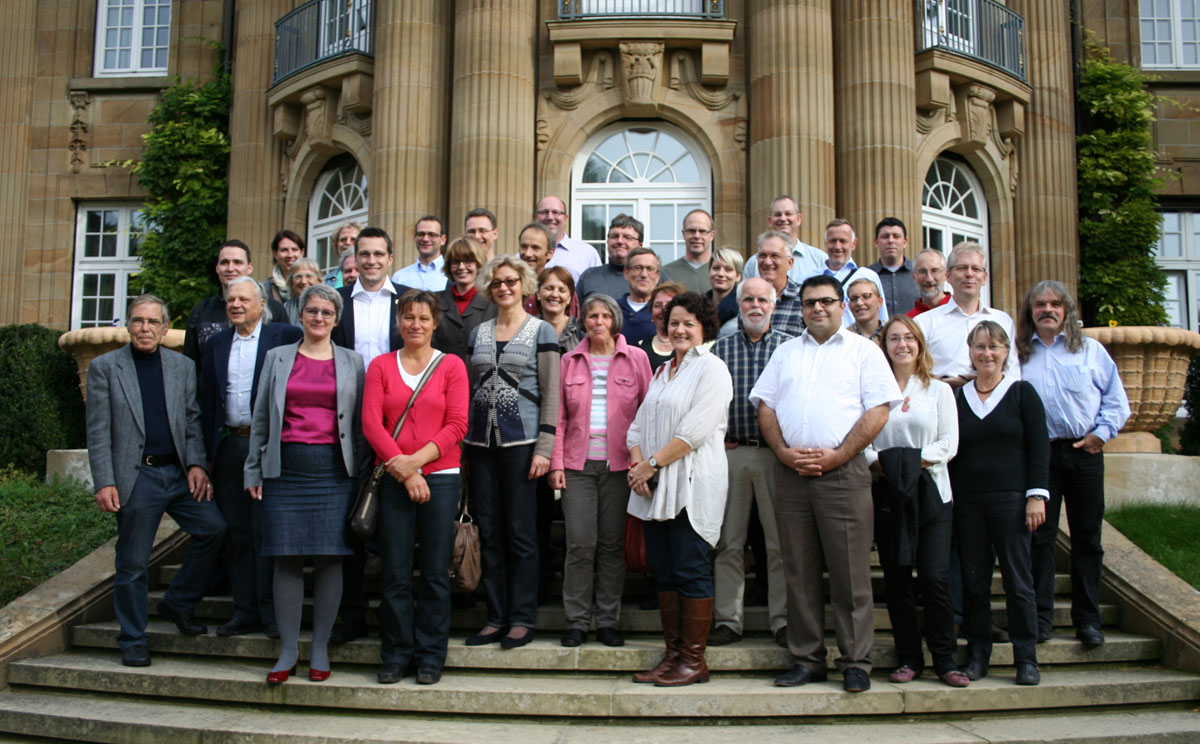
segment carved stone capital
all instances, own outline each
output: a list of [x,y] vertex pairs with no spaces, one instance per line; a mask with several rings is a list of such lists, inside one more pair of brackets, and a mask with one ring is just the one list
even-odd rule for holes
[[634,104],[653,104],[656,84],[661,71],[664,46],[663,42],[621,42],[619,46],[627,101]]

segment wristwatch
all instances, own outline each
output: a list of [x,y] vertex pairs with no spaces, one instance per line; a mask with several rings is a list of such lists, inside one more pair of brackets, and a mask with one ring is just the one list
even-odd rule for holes
[[647,461],[652,468],[659,469],[660,467],[655,457],[652,454]]

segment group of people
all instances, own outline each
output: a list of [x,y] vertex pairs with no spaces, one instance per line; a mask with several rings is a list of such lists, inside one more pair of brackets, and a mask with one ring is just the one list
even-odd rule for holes
[[[827,678],[823,573],[827,575],[844,690],[869,690],[874,623],[869,554],[877,546],[900,665],[888,679],[903,684],[923,674],[922,633],[939,679],[956,688],[987,675],[992,643],[991,576],[999,558],[1018,684],[1038,684],[1037,643],[1050,638],[1054,596],[1054,546],[1062,501],[1072,524],[1072,620],[1085,647],[1103,643],[1099,611],[1104,441],[1116,435],[1130,412],[1115,366],[1101,345],[1081,335],[1078,310],[1065,285],[1045,280],[1029,290],[1016,323],[980,299],[988,278],[984,250],[971,242],[906,258],[906,225],[889,217],[874,228],[878,263],[856,265],[857,231],[844,219],[828,223],[823,251],[794,237],[803,219],[791,197],[777,197],[753,255],[714,246],[712,215],[695,209],[683,219],[684,257],[663,266],[636,218],[619,214],[609,225],[604,263],[591,245],[568,237],[565,203],[553,196],[540,200],[513,253],[499,253],[496,218],[484,208],[469,212],[462,235],[448,242],[442,219],[426,215],[413,226],[418,261],[393,273],[393,239],[381,228],[346,225],[335,241],[349,251],[328,278],[306,257],[300,236],[282,230],[272,243],[272,275],[257,283],[246,244],[227,240],[214,263],[222,293],[198,304],[189,317],[183,356],[161,348],[169,317],[163,300],[144,294],[128,310],[131,344],[94,360],[88,378],[88,443],[98,505],[119,519],[114,597],[124,664],[147,665],[147,564],[157,523],[166,511],[193,537],[183,564],[157,609],[189,636],[206,632],[193,610],[223,554],[235,610],[218,635],[264,632],[280,639],[280,654],[266,681],[280,685],[297,669],[306,562],[314,565],[309,679],[329,678],[329,646],[367,633],[363,575],[368,550],[380,556],[380,683],[439,681],[450,635],[452,525],[466,497],[480,528],[486,620],[465,644],[522,647],[535,638],[541,565],[557,491],[565,524],[563,647],[597,641],[619,647],[627,516],[642,520],[666,648],[662,661],[633,680],[668,687],[707,681],[706,646],[740,642],[744,627],[745,545],[755,507],[764,537],[770,631],[796,662],[774,683],[792,687]],[[385,467],[376,538],[366,546],[346,528],[358,485],[375,464]],[[955,665],[956,624],[967,639],[967,665]]]

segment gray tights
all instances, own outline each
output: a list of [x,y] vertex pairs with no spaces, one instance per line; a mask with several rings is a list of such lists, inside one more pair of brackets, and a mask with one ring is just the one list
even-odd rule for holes
[[296,663],[299,656],[298,640],[303,606],[304,585],[303,568],[306,559],[314,562],[313,615],[313,632],[309,665],[311,669],[330,670],[327,646],[342,596],[342,556],[276,556],[273,586],[276,618],[281,640],[280,655],[272,671],[290,670]]

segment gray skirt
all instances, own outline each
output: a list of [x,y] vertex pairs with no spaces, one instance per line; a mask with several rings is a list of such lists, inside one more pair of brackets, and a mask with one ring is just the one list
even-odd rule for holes
[[347,476],[340,447],[336,445],[313,445],[283,442],[281,446],[281,469],[279,478],[264,479],[263,496],[264,522],[262,556],[349,555],[353,553],[348,542],[348,519],[354,498],[354,480]]

